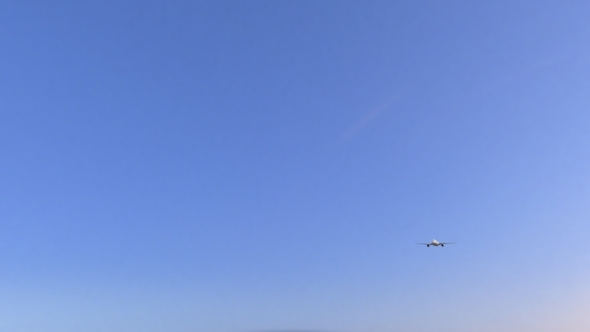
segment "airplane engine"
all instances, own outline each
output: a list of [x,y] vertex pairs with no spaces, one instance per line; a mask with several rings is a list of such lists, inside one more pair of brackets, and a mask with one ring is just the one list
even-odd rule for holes
[[444,247],[444,244],[441,244],[441,247]]

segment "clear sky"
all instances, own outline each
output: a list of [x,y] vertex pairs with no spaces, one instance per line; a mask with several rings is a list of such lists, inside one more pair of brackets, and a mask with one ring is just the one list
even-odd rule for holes
[[[287,330],[370,332],[518,332],[590,331],[590,99],[590,5],[584,1],[208,1],[8,1],[0,6],[0,330],[15,332],[241,332]],[[414,244],[434,239],[459,242],[443,248],[428,248]]]

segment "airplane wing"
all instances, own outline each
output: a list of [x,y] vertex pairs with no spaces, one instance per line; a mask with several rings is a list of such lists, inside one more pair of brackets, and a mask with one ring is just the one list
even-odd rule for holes
[[456,244],[456,242],[441,242],[438,244]]
[[432,243],[417,243],[415,244],[425,245],[429,245]]

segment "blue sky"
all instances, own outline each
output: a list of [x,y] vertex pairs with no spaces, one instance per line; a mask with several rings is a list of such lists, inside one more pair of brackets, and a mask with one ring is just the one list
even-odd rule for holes
[[[63,1],[54,3],[7,1],[0,6],[0,272],[0,328],[9,331],[139,331],[146,332],[315,330],[380,332],[385,331],[579,331],[590,329],[590,258],[586,246],[590,225],[590,60],[590,6],[582,2],[497,1],[488,3],[467,1],[331,1],[315,2]],[[426,248],[414,244],[434,239],[459,242],[444,248]]]

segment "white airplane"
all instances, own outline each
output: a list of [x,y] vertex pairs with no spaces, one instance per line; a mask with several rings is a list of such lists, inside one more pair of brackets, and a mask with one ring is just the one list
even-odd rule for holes
[[457,242],[440,242],[435,239],[433,239],[431,243],[418,243],[416,244],[426,245],[427,247],[434,246],[439,246],[444,247],[445,244],[454,244]]

